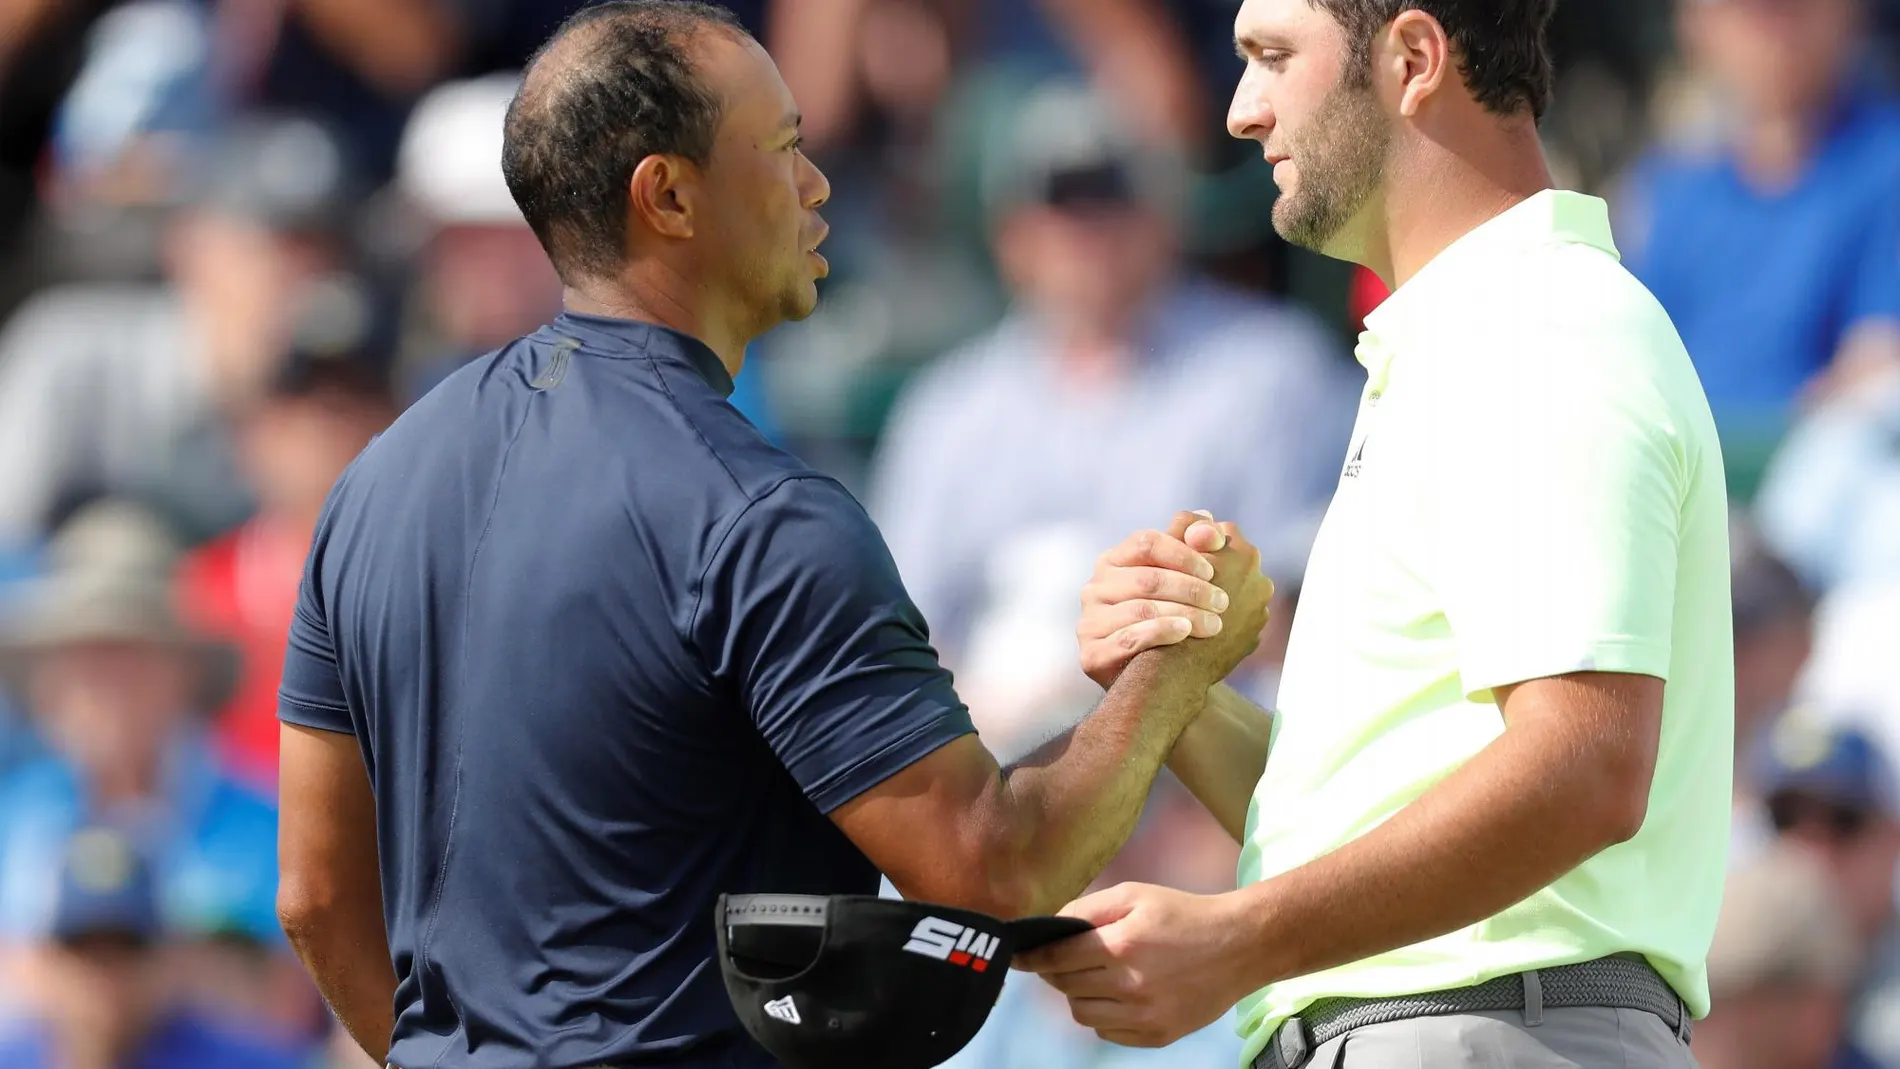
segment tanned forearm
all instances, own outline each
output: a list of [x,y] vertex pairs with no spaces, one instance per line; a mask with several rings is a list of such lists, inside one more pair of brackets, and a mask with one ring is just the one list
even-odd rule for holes
[[1008,810],[1003,820],[1015,830],[1008,861],[1016,878],[1019,913],[1049,914],[1081,895],[1126,843],[1144,807],[1154,781],[1181,732],[1205,707],[1208,690],[1205,674],[1178,660],[1175,650],[1154,650],[1136,657],[1116,681],[1096,710],[1074,729],[1002,772],[998,799]]
[[1633,834],[1641,819],[1630,822],[1625,777],[1609,774],[1574,728],[1554,719],[1511,727],[1499,739],[1380,826],[1325,857],[1240,891],[1244,931],[1252,950],[1249,989],[1327,969],[1455,931],[1489,917],[1539,891],[1604,848]]
[[343,910],[320,921],[285,923],[286,933],[321,994],[355,1042],[380,1065],[386,1060],[394,1027],[393,1012],[397,984],[379,911],[364,918]]
[[1257,706],[1224,683],[1209,690],[1205,709],[1180,736],[1166,764],[1237,843],[1244,840],[1246,820],[1252,796],[1265,770],[1274,714]]

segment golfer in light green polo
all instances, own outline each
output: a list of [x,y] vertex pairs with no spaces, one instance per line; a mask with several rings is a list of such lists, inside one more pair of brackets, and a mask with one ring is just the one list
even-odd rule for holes
[[[1234,134],[1260,141],[1283,193],[1273,218],[1288,240],[1370,267],[1395,287],[1357,347],[1367,378],[1357,427],[1304,577],[1275,714],[1218,687],[1174,748],[1170,766],[1243,846],[1237,892],[1210,897],[1124,884],[1071,905],[1100,929],[1022,962],[1068,995],[1075,1020],[1129,1046],[1166,1045],[1238,1005],[1247,1063],[1258,1067],[1691,1066],[1690,1023],[1709,1009],[1705,962],[1720,903],[1728,835],[1733,704],[1725,478],[1712,419],[1688,354],[1661,307],[1620,264],[1603,201],[1553,188],[1535,130],[1551,83],[1543,37],[1552,0],[1245,0],[1235,28],[1248,67],[1229,115]],[[1105,683],[1140,651],[1216,629],[1204,590],[1157,601],[1154,569],[1195,572],[1199,553],[1242,533],[1186,516],[1108,552],[1084,598],[1084,668]]]

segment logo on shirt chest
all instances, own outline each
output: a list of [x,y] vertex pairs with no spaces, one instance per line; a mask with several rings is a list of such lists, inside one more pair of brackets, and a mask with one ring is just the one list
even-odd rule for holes
[[[1370,427],[1366,426],[1357,433],[1357,440],[1342,471],[1342,479],[1357,479],[1361,474]],[[1376,406],[1381,395],[1376,391],[1367,396],[1366,406],[1368,414]],[[1360,422],[1364,425],[1369,424],[1370,420],[1363,417]]]

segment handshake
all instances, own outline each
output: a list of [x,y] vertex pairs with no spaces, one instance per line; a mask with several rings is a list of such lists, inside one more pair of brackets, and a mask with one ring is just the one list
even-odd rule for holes
[[1082,612],[1077,630],[1083,670],[1105,690],[1137,656],[1165,657],[1180,662],[1175,670],[1204,674],[1209,687],[1223,680],[1258,648],[1274,586],[1260,571],[1260,554],[1232,523],[1216,522],[1209,512],[1178,512],[1167,531],[1141,531],[1101,556],[1082,598]]

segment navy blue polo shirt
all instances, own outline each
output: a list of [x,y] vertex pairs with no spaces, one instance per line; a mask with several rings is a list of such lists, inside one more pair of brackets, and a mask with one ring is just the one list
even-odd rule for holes
[[280,698],[284,721],[357,736],[375,793],[386,921],[399,985],[392,1062],[403,1069],[509,1069],[607,1064],[750,1068],[773,1063],[738,1027],[716,967],[712,910],[720,892],[877,893],[880,875],[826,814],[972,728],[872,521],[844,488],[772,446],[726,401],[733,383],[714,353],[697,341],[654,325],[571,314],[454,374],[408,410],[339,480],[318,524],[291,636]]

